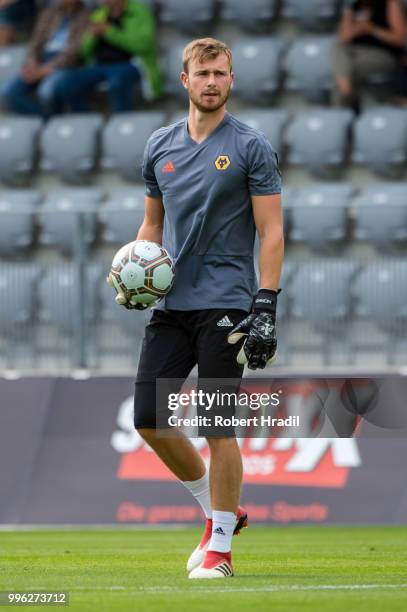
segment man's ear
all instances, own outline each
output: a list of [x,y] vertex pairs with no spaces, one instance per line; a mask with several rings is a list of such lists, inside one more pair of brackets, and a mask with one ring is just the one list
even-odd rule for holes
[[185,89],[186,88],[187,90],[188,86],[188,74],[183,71],[180,75],[180,79]]

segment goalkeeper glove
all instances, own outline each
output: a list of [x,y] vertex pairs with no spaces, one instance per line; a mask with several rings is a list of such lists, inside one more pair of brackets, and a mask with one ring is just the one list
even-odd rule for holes
[[[117,292],[115,299],[116,303],[123,306],[129,310],[143,310],[148,308],[147,304],[138,303],[134,303],[126,297],[126,295],[122,292]],[[112,274],[110,273],[106,279],[109,286],[116,289],[116,288],[113,282]]]
[[242,365],[247,364],[250,369],[254,370],[258,368],[264,369],[267,364],[274,360],[277,347],[277,340],[275,327],[276,315],[277,297],[281,290],[276,291],[267,289],[260,289],[254,300],[253,307],[253,312],[236,326],[228,335],[228,342],[233,345],[246,336],[246,338],[237,357],[237,362]]

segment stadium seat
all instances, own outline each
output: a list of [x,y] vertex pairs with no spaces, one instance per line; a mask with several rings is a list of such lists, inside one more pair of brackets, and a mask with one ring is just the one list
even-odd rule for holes
[[[337,358],[341,353],[345,352],[347,364],[352,358],[352,340],[348,321],[351,311],[351,298],[350,287],[351,281],[359,266],[354,261],[337,259],[316,260],[301,265],[290,284],[289,293],[291,300],[291,316],[299,321],[308,323],[322,337],[322,344],[317,350],[322,356],[325,364],[330,364],[333,354]],[[312,335],[302,348],[308,353],[312,350],[315,340]],[[297,350],[294,342],[293,350]]]
[[280,62],[285,43],[282,39],[268,36],[242,37],[232,47],[235,78],[235,90],[245,102],[256,104],[267,104],[271,102],[280,84],[281,69]]
[[8,256],[16,256],[19,251],[23,251],[32,244],[34,228],[34,215],[42,196],[37,192],[28,190],[24,191],[16,190],[5,190],[0,192],[0,254]]
[[352,293],[356,300],[355,312],[359,317],[371,321],[388,334],[388,362],[393,364],[399,347],[406,349],[407,329],[407,261],[400,259],[390,258],[383,261],[377,261],[367,265],[358,275],[353,284]]
[[303,164],[316,176],[328,178],[342,166],[346,159],[350,128],[353,118],[353,114],[350,110],[340,109],[328,109],[316,107],[305,112],[298,114],[288,128],[287,133],[287,140],[289,147],[288,161],[293,164]]
[[290,209],[290,220],[289,239],[295,242],[304,242],[316,249],[324,249],[338,243],[346,238],[348,227],[348,209],[353,190],[352,186],[344,183],[333,183],[329,184],[316,184],[303,188],[296,193],[296,197],[287,205]]
[[341,3],[340,0],[283,0],[282,5],[282,16],[288,19],[292,19],[296,21],[304,28],[310,30],[319,30],[336,25],[336,20],[338,16],[338,10]]
[[247,108],[235,115],[237,118],[251,127],[262,131],[267,137],[278,154],[280,159],[283,157],[283,140],[282,136],[284,128],[288,121],[289,117],[288,113],[284,110],[270,110],[251,108]]
[[145,191],[143,187],[133,187],[128,189],[117,189],[112,192],[100,213],[99,217],[104,225],[102,236],[103,242],[120,245],[123,245],[135,239],[137,232],[143,221],[144,215],[144,201]]
[[42,123],[41,119],[37,118],[19,117],[2,117],[0,120],[0,180],[11,186],[16,186],[27,183],[30,179],[35,165],[38,151],[38,138]]
[[42,159],[41,168],[46,171],[56,172],[66,183],[81,184],[87,182],[91,172],[95,169],[98,154],[99,136],[102,124],[102,117],[97,114],[88,114],[66,115],[54,118],[49,121],[42,133],[41,144]]
[[174,41],[170,46],[166,46],[161,49],[160,56],[160,63],[162,66],[162,73],[164,76],[164,90],[167,95],[176,97],[177,98],[184,103],[188,100],[187,92],[180,81],[180,74],[183,69],[183,64],[182,60],[183,54],[183,50],[190,40],[186,38],[182,38]]
[[354,132],[353,162],[366,164],[377,174],[387,177],[396,177],[405,166],[407,158],[407,109],[401,109],[388,106],[382,106],[367,110],[355,121]]
[[284,87],[289,90],[301,92],[310,102],[317,103],[326,101],[328,92],[331,90],[333,83],[332,68],[330,58],[330,50],[335,38],[329,35],[322,35],[320,36],[309,36],[297,39],[290,48],[285,58],[285,66],[287,73],[287,77],[285,81]]
[[370,242],[380,249],[406,244],[407,238],[407,188],[406,184],[388,183],[376,183],[363,190],[353,203],[355,218],[354,239]]
[[13,335],[19,332],[21,327],[32,322],[35,308],[34,299],[34,288],[39,275],[39,269],[34,265],[18,264],[0,264],[0,333],[5,336]]
[[97,217],[97,207],[103,196],[101,190],[97,188],[74,188],[56,191],[49,194],[40,209],[39,216],[42,229],[40,236],[40,243],[47,246],[55,246],[65,254],[70,255],[76,248],[75,242],[78,237],[78,213],[82,213],[82,231],[85,245],[89,247],[95,240]]
[[292,299],[292,313],[294,317],[304,319],[318,326],[327,322],[344,321],[349,314],[351,308],[350,285],[352,278],[356,272],[358,267],[354,262],[340,259],[316,260],[302,264],[295,275],[290,285],[290,295]]
[[124,113],[111,117],[105,126],[102,135],[102,150],[103,152],[102,163],[103,168],[117,170],[124,179],[132,181],[142,179],[141,172],[141,167],[145,145],[149,137],[155,130],[164,125],[165,121],[165,115],[161,112],[134,112],[130,113]]
[[215,4],[214,0],[190,0],[186,2],[183,0],[160,0],[160,7],[159,18],[161,23],[172,25],[181,31],[193,34],[204,34],[211,30],[211,26],[214,18],[214,14]]
[[221,11],[220,15],[222,20],[229,21],[236,21],[241,28],[249,32],[264,32],[270,29],[270,26],[276,14],[277,4],[277,0],[252,0],[248,3],[247,0],[223,0],[221,7]]
[[0,88],[4,82],[10,78],[18,74],[25,60],[27,49],[26,45],[22,45],[18,44],[0,48]]
[[[75,328],[79,304],[79,281],[77,268],[73,264],[51,266],[43,271],[38,284],[38,317],[41,322],[55,325],[59,332],[66,335],[72,334]],[[85,295],[81,303],[85,310],[85,320],[89,322],[94,319],[98,311],[98,289],[103,280],[102,268],[97,265],[90,265],[85,268]]]

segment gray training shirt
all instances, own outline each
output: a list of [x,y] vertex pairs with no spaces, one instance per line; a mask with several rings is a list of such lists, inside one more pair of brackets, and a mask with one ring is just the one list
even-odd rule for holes
[[160,309],[193,310],[224,308],[250,310],[257,283],[253,259],[255,227],[250,196],[277,194],[281,193],[281,179],[277,156],[264,134],[248,126],[227,113],[215,130],[199,145],[189,135],[186,119],[154,132],[147,143],[143,163],[143,176],[148,197],[162,197],[165,214],[164,219],[163,244],[175,261],[175,281],[170,293],[155,306]]

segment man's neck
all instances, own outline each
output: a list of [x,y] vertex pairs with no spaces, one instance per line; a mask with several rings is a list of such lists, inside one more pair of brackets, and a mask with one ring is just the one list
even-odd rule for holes
[[194,105],[190,104],[188,119],[188,128],[191,138],[199,144],[205,140],[216,128],[223,120],[225,115],[226,110],[225,105],[216,111],[208,113],[203,113],[197,109]]

